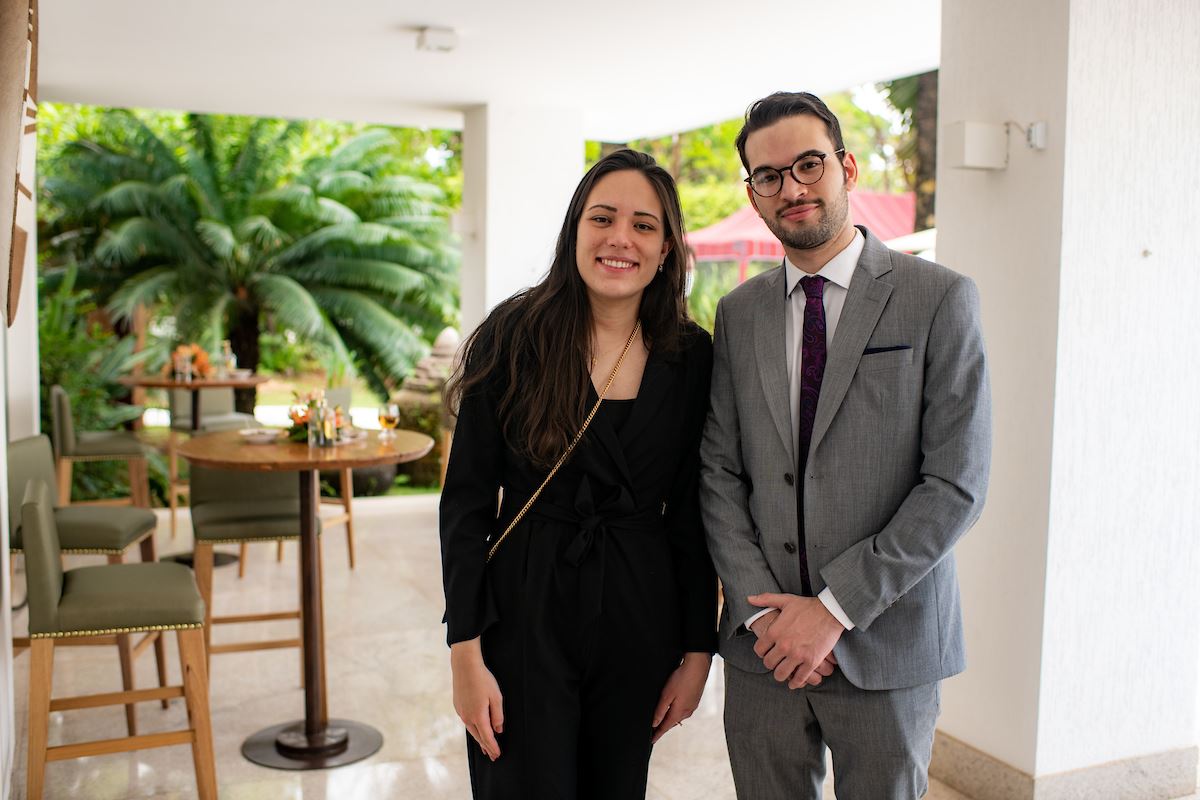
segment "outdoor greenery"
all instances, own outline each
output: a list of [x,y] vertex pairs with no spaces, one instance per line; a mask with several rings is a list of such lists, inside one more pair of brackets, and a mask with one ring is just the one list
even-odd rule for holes
[[[395,388],[443,327],[457,316],[457,252],[451,243],[447,215],[455,181],[438,186],[426,181],[428,167],[413,169],[394,131],[239,117],[84,109],[52,135],[41,174],[43,269],[52,282],[64,263],[78,262],[81,285],[92,288],[120,331],[128,326],[139,305],[151,309],[176,341],[196,341],[213,350],[221,338],[230,338],[241,367],[260,367],[262,333],[292,332],[310,346],[332,371],[358,371],[379,394]],[[241,410],[252,410],[253,394],[238,399]],[[63,122],[62,113],[49,115],[48,126]]]
[[[119,402],[128,390],[116,381],[130,372],[146,355],[133,352],[134,339],[118,338],[95,319],[97,309],[89,291],[78,290],[75,285],[77,271],[73,265],[65,269],[62,281],[54,288],[41,287],[39,294],[38,323],[40,375],[41,430],[48,434],[53,430],[49,395],[52,385],[61,385],[71,399],[73,420],[77,431],[112,430],[140,416],[143,408]],[[92,499],[128,494],[128,471],[123,462],[78,462],[74,468],[74,495],[76,499]],[[162,492],[166,482],[165,466],[160,459],[151,459],[151,486]]]
[[[405,430],[413,430],[431,436],[436,443],[440,443],[443,420],[441,396],[421,397],[417,396],[407,397],[403,397],[398,404],[400,413],[398,427]],[[436,446],[427,455],[416,461],[400,465],[399,469],[400,473],[408,476],[412,486],[435,486],[439,484],[441,469],[440,446]]]

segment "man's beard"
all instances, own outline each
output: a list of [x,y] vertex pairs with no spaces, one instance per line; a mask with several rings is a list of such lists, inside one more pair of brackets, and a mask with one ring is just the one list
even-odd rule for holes
[[[800,250],[814,249],[825,244],[837,236],[844,227],[848,216],[848,193],[844,188],[831,206],[822,201],[818,208],[816,224],[808,227],[792,228],[785,227],[785,222],[776,215],[764,217],[764,221],[773,234],[778,238],[785,247]],[[780,213],[786,210],[781,208]]]

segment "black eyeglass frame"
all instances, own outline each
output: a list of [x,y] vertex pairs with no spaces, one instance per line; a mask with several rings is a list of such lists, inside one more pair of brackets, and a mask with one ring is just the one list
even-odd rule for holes
[[[758,196],[766,198],[773,197],[779,194],[782,190],[785,174],[790,174],[795,181],[802,185],[812,185],[820,181],[823,177],[825,169],[825,160],[831,154],[822,152],[809,152],[799,155],[786,170],[767,166],[759,167],[749,176],[743,180]],[[821,163],[821,172],[814,180],[804,180],[794,169],[804,159],[819,158]],[[769,194],[764,194],[758,190],[754,182],[755,176],[768,172],[773,172],[779,174],[779,182],[775,191]],[[839,148],[832,153],[832,155],[845,154],[845,148]]]

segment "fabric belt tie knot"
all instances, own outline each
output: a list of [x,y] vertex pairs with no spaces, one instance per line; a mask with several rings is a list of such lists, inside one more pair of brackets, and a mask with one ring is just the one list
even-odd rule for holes
[[585,477],[580,483],[571,509],[543,502],[530,511],[530,515],[576,526],[576,532],[562,554],[564,560],[579,571],[579,614],[581,623],[588,623],[598,618],[602,611],[606,554],[608,541],[614,533],[627,531],[653,533],[662,530],[662,516],[657,510],[657,505],[639,512],[627,489],[620,487],[613,496],[598,504],[594,496],[590,481]]
[[595,545],[597,539],[603,537],[607,532],[604,516],[594,514],[580,520],[578,530],[564,554],[565,559],[573,566],[577,567],[581,565]]

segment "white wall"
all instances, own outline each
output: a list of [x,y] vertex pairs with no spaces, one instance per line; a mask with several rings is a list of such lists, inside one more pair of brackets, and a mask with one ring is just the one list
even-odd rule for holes
[[[6,488],[0,492],[0,545],[0,594],[0,800],[7,800],[11,791],[10,781],[15,764],[15,736],[12,634],[12,591],[9,578],[10,574],[9,563],[11,558],[8,548],[8,494]],[[5,311],[0,308],[0,368],[6,364],[6,343],[8,330],[3,330]],[[7,448],[0,455],[0,487],[7,487]],[[8,442],[8,433],[4,415],[0,415],[0,441]]]
[[1200,296],[1198,201],[1200,99],[1200,5],[1193,0],[1008,0],[961,0],[943,5],[940,122],[1047,122],[1050,146],[1043,152],[1029,150],[1015,131],[1007,169],[988,173],[950,168],[940,153],[938,183],[939,259],[979,281],[995,395],[995,455],[988,506],[980,523],[959,548],[970,669],[946,685],[942,730],[1036,777],[1197,744],[1197,685],[1200,680],[1200,498],[1200,438],[1197,301]]
[[[35,203],[26,202],[20,205],[18,224],[28,232],[28,237],[19,310],[13,325],[7,330],[5,367],[7,378],[7,402],[6,406],[8,437],[5,442],[40,434],[39,353],[37,327],[37,232]],[[21,152],[21,178],[30,186],[36,185],[35,165],[36,136],[23,137]]]
[[1010,145],[1010,166],[1001,172],[949,169],[944,146],[939,154],[937,212],[939,261],[976,279],[980,289],[994,401],[994,453],[988,501],[982,519],[957,547],[967,643],[968,671],[945,684],[941,730],[1029,774],[1034,774],[1051,470],[1059,291],[1058,285],[1066,82],[1067,7],[1065,2],[961,0],[943,4],[942,66],[939,75],[939,126],[959,121],[990,122],[1044,120],[1049,123],[1050,145],[1045,153]]
[[1200,595],[1200,369],[1200,264],[1200,148],[1196,147],[1200,124],[1200,5],[1193,0],[1113,0],[1071,4],[1069,55],[1057,396],[1038,763],[1038,773],[1054,773],[1112,760],[1195,745]]
[[463,122],[463,201],[458,226],[462,241],[462,329],[464,336],[478,324],[492,307],[516,292],[537,282],[549,267],[554,245],[573,191],[581,175],[584,158],[583,116],[580,111],[491,104],[467,110]]
[[[13,183],[16,169],[27,52],[24,43],[27,39],[28,3],[23,0],[0,0],[0,279],[6,288],[13,213]],[[8,579],[8,567],[6,491],[0,491],[0,619],[0,800],[6,800],[9,796],[14,749],[13,690],[11,640],[11,595]],[[7,486],[6,451],[0,452],[0,486]],[[0,377],[4,376],[5,347],[4,342],[6,331],[0,331]],[[0,441],[7,442],[4,414],[0,414]],[[5,304],[0,302],[0,326],[4,326]],[[5,298],[6,292],[0,290],[0,300]]]

